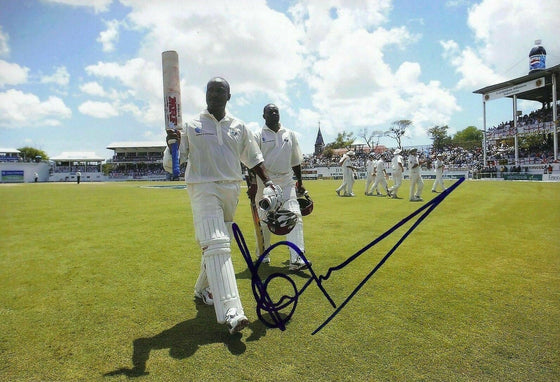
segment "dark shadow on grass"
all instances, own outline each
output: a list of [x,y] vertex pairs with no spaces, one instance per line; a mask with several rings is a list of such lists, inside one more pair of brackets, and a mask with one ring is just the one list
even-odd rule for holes
[[[281,273],[289,275],[296,275],[302,278],[307,279],[312,277],[304,270],[288,270],[289,261],[284,261],[285,267],[276,266],[272,266],[267,264],[261,264],[258,270],[258,274],[262,281],[271,275],[277,273]],[[252,276],[251,272],[247,267],[242,272],[236,273],[236,279],[247,279],[251,280]]]
[[[232,355],[239,355],[245,352],[247,346],[241,341],[242,333],[230,335],[225,326],[217,323],[213,307],[205,305],[200,302],[196,302],[197,316],[192,319],[184,321],[151,337],[138,338],[133,341],[132,368],[124,367],[105,373],[105,377],[124,375],[128,377],[139,377],[148,374],[146,367],[151,351],[156,350],[169,349],[169,355],[176,359],[185,359],[195,354],[199,347],[214,343],[223,343]],[[266,328],[261,322],[255,321],[248,326],[253,332],[247,340],[254,341],[265,334]]]

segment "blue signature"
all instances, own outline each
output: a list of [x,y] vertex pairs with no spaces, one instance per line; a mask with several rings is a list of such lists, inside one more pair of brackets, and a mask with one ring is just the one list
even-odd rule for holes
[[[346,260],[338,265],[329,268],[326,274],[317,276],[304,254],[295,244],[287,241],[281,241],[272,245],[253,263],[251,256],[244,238],[238,226],[234,222],[233,227],[234,236],[251,274],[252,291],[257,303],[257,316],[267,327],[285,330],[286,324],[291,318],[295,312],[299,298],[311,283],[315,283],[335,310],[326,320],[313,331],[312,335],[316,334],[330,322],[347,304],[388,259],[404,241],[441,202],[466,179],[462,177],[446,190],[433,199],[426,203],[351,256]],[[420,215],[389,251],[338,307],[323,286],[323,282],[329,279],[333,272],[342,269],[375,245],[390,235],[399,228],[413,219]],[[263,260],[272,250],[281,245],[285,245],[295,250],[308,266],[311,276],[298,291],[295,283],[288,275],[281,273],[274,273],[270,275],[263,281],[258,274],[258,270]],[[273,280],[278,278],[284,279],[293,290],[293,295],[283,295],[275,302],[266,290]]]

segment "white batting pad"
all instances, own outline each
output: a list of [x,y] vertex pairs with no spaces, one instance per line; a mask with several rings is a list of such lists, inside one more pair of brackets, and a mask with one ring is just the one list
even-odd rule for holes
[[204,261],[207,278],[213,297],[216,316],[218,323],[225,323],[226,313],[230,308],[236,308],[239,312],[244,313],[239,296],[234,269],[231,258],[229,243],[226,245],[217,245],[205,250],[204,255]]
[[213,297],[216,315],[218,323],[225,323],[225,315],[228,309],[233,307],[238,309],[238,311],[243,312],[237,287],[235,273],[231,259],[230,240],[230,224],[226,224],[220,214],[217,213],[213,214],[209,214],[203,219],[195,220],[195,231],[198,240],[203,249],[203,264],[195,289],[204,285],[206,279]]
[[206,288],[209,286],[204,261],[204,255],[201,260],[201,267],[200,272],[194,287],[196,293],[197,292],[201,292]]

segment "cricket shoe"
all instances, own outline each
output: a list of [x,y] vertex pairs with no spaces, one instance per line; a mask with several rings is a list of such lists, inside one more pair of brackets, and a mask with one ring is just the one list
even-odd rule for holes
[[202,300],[203,303],[210,306],[214,305],[213,298],[213,296],[208,287],[200,291],[195,291],[195,298]]
[[229,308],[226,314],[226,324],[231,335],[240,331],[249,325],[249,321],[245,315],[241,313],[240,314],[236,308]]
[[311,262],[308,261],[307,263],[303,261],[299,256],[298,259],[297,258],[296,262],[290,262],[289,266],[288,267],[289,270],[296,271],[308,269],[311,265]]

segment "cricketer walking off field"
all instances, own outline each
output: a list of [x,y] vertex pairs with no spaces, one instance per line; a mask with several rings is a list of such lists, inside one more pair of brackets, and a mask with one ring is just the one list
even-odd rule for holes
[[355,154],[354,151],[349,151],[343,155],[339,162],[342,168],[343,172],[343,180],[341,185],[336,189],[336,193],[341,197],[340,193],[343,191],[343,196],[354,196],[353,190],[354,178],[354,170],[357,168],[353,166],[351,159]]
[[393,198],[398,198],[397,194],[402,182],[402,178],[404,169],[403,159],[400,153],[402,152],[401,149],[397,149],[394,151],[394,155],[392,159],[392,177],[394,182],[393,186],[389,188],[388,196],[390,196]]
[[372,188],[376,190],[377,195],[381,195],[378,190],[378,188],[380,185],[384,191],[389,194],[387,181],[386,180],[386,176],[387,176],[385,168],[385,163],[381,155],[379,154],[374,166],[375,181]]
[[179,150],[180,160],[183,164],[188,159],[185,177],[191,204],[196,239],[202,250],[201,268],[195,287],[195,297],[201,298],[206,304],[214,306],[217,322],[227,324],[230,333],[234,333],[244,328],[249,322],[244,313],[237,286],[235,273],[231,257],[232,224],[239,197],[242,174],[240,162],[254,170],[267,186],[274,187],[268,178],[262,165],[263,157],[254,139],[253,135],[242,121],[227,113],[225,106],[230,97],[229,83],[222,78],[217,77],[208,81],[206,93],[207,110],[202,111],[198,117],[186,123],[182,131],[167,128],[167,138],[168,146],[164,152],[163,165],[167,172],[172,172],[172,158],[169,141],[179,141]]
[[418,158],[417,153],[417,149],[413,148],[410,153],[409,159],[410,181],[410,186],[409,201],[422,201],[421,196],[424,184],[420,172],[421,168],[421,164]]
[[437,188],[438,184],[441,187],[442,191],[446,191],[446,187],[444,186],[443,177],[444,164],[442,160],[442,154],[437,154],[436,158],[437,158],[434,164],[436,177],[432,187],[432,192],[437,192]]
[[373,191],[372,186],[374,182],[374,174],[375,156],[372,152],[368,155],[368,159],[366,162],[366,176],[365,189],[364,194],[367,195],[372,195]]
[[[297,222],[293,229],[286,235],[286,240],[296,245],[301,251],[305,253],[302,216],[297,198],[298,194],[303,195],[305,190],[301,176],[301,164],[303,160],[303,155],[296,136],[294,132],[286,128],[279,122],[280,118],[278,107],[273,104],[267,104],[263,111],[263,117],[267,123],[255,135],[255,140],[262,152],[267,173],[274,184],[280,186],[282,193],[282,208],[293,212],[297,217]],[[268,248],[271,243],[271,233],[264,221],[267,212],[259,208],[260,222],[264,240],[264,249]],[[290,247],[290,269],[301,269],[306,265],[295,250]],[[258,190],[256,196],[257,203],[263,199],[264,184],[258,179]],[[296,189],[296,182],[293,178],[295,174],[299,189]],[[269,258],[264,258],[265,263],[271,262]],[[257,252],[257,256],[262,255]]]

